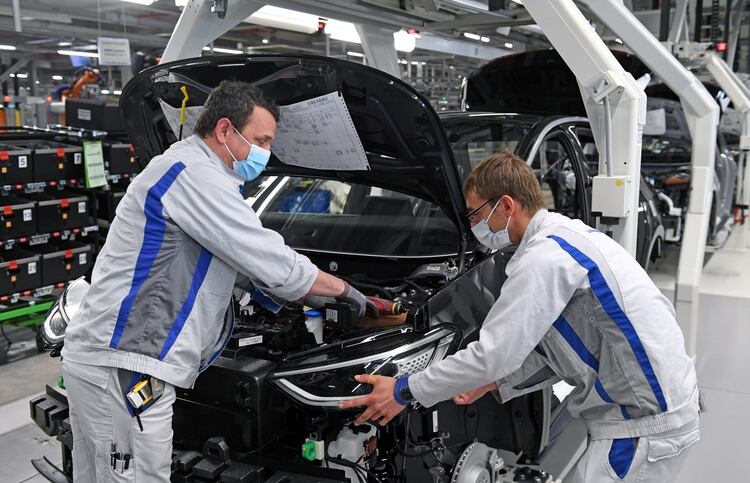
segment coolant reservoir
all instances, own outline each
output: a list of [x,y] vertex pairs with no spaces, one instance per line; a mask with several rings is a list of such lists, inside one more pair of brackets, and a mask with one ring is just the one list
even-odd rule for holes
[[323,344],[323,319],[322,315],[319,311],[315,310],[307,310],[304,312],[305,318],[305,324],[308,330],[315,338],[317,344]]
[[[367,424],[359,426],[354,430],[348,426],[343,428],[339,433],[336,440],[331,442],[328,446],[327,453],[329,457],[342,459],[352,463],[360,462],[359,464],[364,470],[369,455],[375,451],[374,444],[371,444],[370,440],[376,437],[377,430],[372,424]],[[344,470],[347,477],[353,482],[357,482],[363,479],[351,468],[331,462],[330,467]]]

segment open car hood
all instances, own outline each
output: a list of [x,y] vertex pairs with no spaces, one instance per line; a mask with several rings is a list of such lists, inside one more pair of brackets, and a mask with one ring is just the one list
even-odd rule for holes
[[[466,90],[463,95],[468,110],[477,111],[516,112],[537,113],[546,115],[559,114],[587,116],[578,85],[574,74],[555,50],[545,50],[528,52],[506,56],[493,60],[470,75],[467,79]],[[613,54],[622,67],[636,79],[652,71],[637,57],[621,50],[611,50]],[[645,90],[649,101],[655,98],[660,98],[679,101],[679,96],[656,78]],[[715,97],[720,89],[711,83],[703,82],[710,94]]]
[[338,91],[342,95],[368,158],[370,170],[348,171],[320,170],[284,164],[273,154],[264,174],[327,178],[382,187],[423,198],[440,206],[457,226],[463,244],[467,239],[468,229],[461,216],[465,208],[458,172],[439,118],[427,100],[407,84],[385,73],[363,65],[335,59],[312,56],[256,55],[234,55],[228,56],[193,58],[155,66],[144,70],[132,79],[123,90],[120,104],[131,141],[145,160],[163,152],[177,139],[165,117],[161,102],[179,110],[183,97],[179,87],[186,85],[190,93],[188,107],[202,106],[213,88],[225,79],[241,80],[252,83],[280,105],[286,105]]

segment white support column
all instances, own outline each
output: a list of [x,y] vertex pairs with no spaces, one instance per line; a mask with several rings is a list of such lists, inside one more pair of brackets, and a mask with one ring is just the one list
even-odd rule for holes
[[398,58],[394,42],[393,31],[388,29],[375,26],[357,23],[355,26],[361,42],[367,61],[368,65],[401,79],[401,71],[398,62]]
[[604,134],[603,101],[607,96],[612,106],[612,117],[611,132],[616,134],[610,139],[612,156],[612,176],[621,177],[621,181],[594,186],[593,199],[623,199],[620,195],[626,190],[624,200],[620,207],[626,216],[620,217],[619,224],[613,227],[614,238],[635,256],[637,233],[637,208],[640,178],[641,138],[642,129],[645,122],[645,94],[629,73],[625,72],[601,39],[571,0],[525,0],[524,6],[575,75],[580,86],[596,143],[600,153],[600,172],[604,172],[602,166],[605,152],[609,151]]
[[675,304],[678,320],[686,340],[686,347],[690,355],[695,355],[697,326],[698,294],[703,265],[709,221],[716,146],[716,137],[719,115],[718,105],[696,77],[685,68],[618,0],[582,0],[589,10],[630,47],[648,67],[662,79],[680,98],[692,138],[691,169],[691,192],[676,279]]
[[172,34],[162,57],[162,63],[188,58],[201,56],[202,48],[231,29],[266,4],[253,0],[231,1],[227,3],[227,10],[223,19],[216,14],[211,12],[212,1],[208,0],[190,0],[183,10]]

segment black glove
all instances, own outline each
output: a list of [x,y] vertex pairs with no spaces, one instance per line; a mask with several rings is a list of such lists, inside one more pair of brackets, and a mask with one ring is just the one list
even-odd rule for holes
[[369,307],[376,315],[378,312],[374,306],[366,297],[366,296],[353,287],[349,283],[345,282],[346,286],[344,292],[335,299],[351,304],[357,309],[357,318],[362,318]]

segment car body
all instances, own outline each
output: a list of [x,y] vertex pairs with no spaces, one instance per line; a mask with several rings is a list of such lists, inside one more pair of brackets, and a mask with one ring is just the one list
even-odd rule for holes
[[[461,105],[468,111],[489,111],[586,116],[578,84],[573,74],[555,50],[524,52],[499,58],[478,69],[466,79]],[[653,199],[658,207],[666,229],[666,240],[677,243],[681,241],[689,194],[691,138],[678,97],[662,83],[655,81],[646,87],[648,115],[643,137],[642,172],[654,188],[649,198]],[[717,138],[715,174],[708,242],[717,245],[724,239],[732,216],[736,178],[736,162],[721,133]],[[612,51],[619,63],[637,79],[651,72],[636,56],[620,51]],[[715,96],[722,96],[719,88],[709,83],[703,85]],[[669,144],[675,148],[662,149]],[[645,196],[642,189],[641,198]]]
[[[492,252],[479,245],[470,234],[461,183],[472,164],[454,156],[441,119],[423,96],[402,81],[363,65],[328,58],[250,55],[185,60],[152,67],[138,74],[124,90],[121,103],[131,140],[144,160],[163,152],[176,138],[166,113],[180,105],[182,85],[191,91],[189,107],[200,107],[213,87],[226,78],[253,82],[281,105],[339,91],[343,98],[369,162],[370,170],[313,169],[286,164],[273,155],[264,176],[243,188],[265,226],[281,232],[288,244],[309,257],[318,266],[344,278],[367,294],[403,304],[406,314],[351,320],[351,308],[342,303],[326,305],[321,343],[317,343],[305,325],[321,318],[294,304],[280,303],[248,286],[232,303],[237,320],[228,346],[191,389],[178,389],[173,418],[175,455],[172,481],[188,481],[195,476],[212,479],[227,471],[239,472],[246,481],[370,481],[447,482],[490,464],[490,452],[478,453],[484,447],[506,450],[504,482],[524,475],[532,481],[549,481],[550,476],[514,460],[521,453],[529,465],[552,457],[567,468],[581,447],[555,443],[557,435],[570,429],[563,406],[548,390],[529,394],[502,405],[490,394],[465,407],[447,401],[429,409],[413,408],[381,429],[371,425],[353,427],[355,412],[338,410],[337,401],[365,394],[370,388],[355,382],[351,376],[363,372],[395,376],[413,373],[475,341],[484,318],[498,296],[513,249]],[[63,472],[38,464],[45,474],[70,475],[72,438],[65,419],[67,406],[63,392],[49,386],[46,395],[31,402],[32,415],[40,426],[63,442]],[[577,426],[578,443],[585,442],[585,427]]]
[[[528,114],[503,114],[490,112],[460,111],[440,113],[459,166],[474,165],[492,153],[504,150],[514,152],[528,162],[540,180],[548,209],[579,219],[593,227],[597,221],[591,212],[591,192],[592,178],[598,171],[598,156],[588,120],[582,117],[548,116]],[[638,214],[638,231],[635,257],[644,269],[661,255],[665,232],[656,201],[656,195],[650,185],[645,179],[641,181]]]

